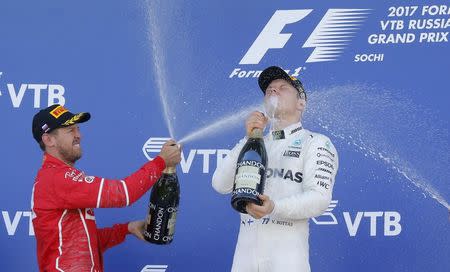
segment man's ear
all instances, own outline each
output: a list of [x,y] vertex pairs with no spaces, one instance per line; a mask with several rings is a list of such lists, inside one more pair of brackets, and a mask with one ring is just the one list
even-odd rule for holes
[[54,146],[56,141],[54,136],[48,133],[44,133],[42,136],[42,141],[46,147],[50,147]]
[[302,112],[305,110],[306,104],[306,100],[301,98],[300,97],[297,101],[297,109]]

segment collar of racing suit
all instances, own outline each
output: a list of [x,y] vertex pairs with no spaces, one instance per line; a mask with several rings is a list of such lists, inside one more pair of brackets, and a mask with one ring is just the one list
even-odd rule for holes
[[292,134],[293,135],[302,130],[302,126],[301,122],[299,122],[290,125],[282,130],[270,130],[270,134],[272,135],[271,139],[273,140],[277,140],[289,138]]
[[45,152],[43,158],[42,167],[48,167],[57,166],[66,165],[64,162],[53,156]]

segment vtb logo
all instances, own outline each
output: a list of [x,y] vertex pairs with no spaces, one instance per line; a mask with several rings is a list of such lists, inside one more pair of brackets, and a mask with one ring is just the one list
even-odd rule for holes
[[141,271],[142,272],[163,272],[167,271],[168,265],[145,265]]
[[[201,160],[202,173],[209,173],[215,169],[216,169],[217,165],[221,164],[223,159],[231,151],[227,149],[193,149],[189,150],[185,150],[189,152],[181,151],[181,159],[180,166],[183,173],[190,173],[191,167],[195,164],[194,161]],[[153,159],[160,153],[162,147],[166,141],[170,139],[166,137],[150,137],[145,143],[142,148],[142,151],[149,161]]]
[[152,137],[147,140],[142,149],[142,150],[144,154],[147,158],[148,160],[152,160],[158,155],[161,150],[162,146],[171,138],[165,137]]
[[[329,9],[302,47],[305,48],[314,47],[315,49],[309,57],[306,62],[313,62],[334,61],[341,55],[346,45],[350,42],[351,38],[368,16],[370,9]],[[277,10],[270,19],[239,63],[240,64],[258,64],[269,49],[280,49],[284,47],[291,37],[293,33],[280,33],[286,25],[295,23],[301,20],[311,13],[313,9],[302,9],[300,10]]]
[[337,220],[335,216],[332,212],[334,208],[336,208],[338,201],[339,200],[332,200],[329,205],[325,212],[323,214],[316,218],[312,218],[313,222],[319,225],[331,225],[338,224]]
[[[344,212],[342,213],[349,235],[353,237],[357,235],[359,228],[363,225],[368,223],[370,236],[375,236],[379,235],[388,236],[398,236],[402,231],[401,216],[399,212],[395,211],[358,211],[353,218],[350,212]],[[312,219],[315,224],[320,225],[337,225],[338,221],[336,217],[332,212],[336,207],[338,202],[337,200],[332,200],[325,212],[321,215]],[[377,230],[378,222],[382,221],[383,228],[383,232],[381,235]]]

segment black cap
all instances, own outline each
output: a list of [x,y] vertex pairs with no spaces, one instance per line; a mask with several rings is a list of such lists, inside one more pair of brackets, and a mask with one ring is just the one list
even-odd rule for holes
[[304,88],[300,80],[295,77],[291,76],[288,75],[282,68],[275,66],[271,66],[262,71],[262,72],[259,77],[258,82],[259,86],[264,94],[265,94],[267,88],[273,80],[279,79],[283,79],[290,83],[293,87],[297,89],[300,94],[304,94],[304,98],[306,99],[306,93]]
[[59,104],[55,104],[39,111],[39,112],[34,115],[32,125],[32,131],[34,139],[39,143],[42,139],[42,135],[60,127],[64,127],[72,125],[78,123],[87,122],[90,118],[90,113],[85,112],[74,114],[70,112],[65,108]]

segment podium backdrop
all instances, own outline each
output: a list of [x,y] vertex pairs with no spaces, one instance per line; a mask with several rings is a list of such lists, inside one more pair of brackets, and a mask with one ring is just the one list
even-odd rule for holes
[[[1,271],[37,271],[36,245],[31,220],[30,202],[33,182],[42,160],[42,153],[31,135],[31,120],[36,111],[55,103],[61,103],[73,111],[90,111],[93,119],[81,125],[83,157],[76,165],[88,174],[122,179],[158,153],[158,138],[174,137],[179,140],[184,138],[183,159],[178,169],[182,192],[174,242],[167,246],[152,245],[130,237],[122,244],[105,252],[105,271],[230,271],[240,221],[238,214],[230,208],[230,196],[217,194],[211,187],[211,177],[219,162],[244,134],[244,116],[252,109],[260,107],[262,96],[257,84],[257,77],[264,68],[273,65],[281,66],[303,81],[309,100],[303,124],[306,128],[330,136],[341,158],[331,206],[322,216],[310,220],[310,263],[313,271],[450,271],[449,192],[449,106],[450,52],[449,48],[450,8],[448,1],[439,0],[427,1],[180,1],[21,1],[0,2],[0,107],[1,133],[0,254]],[[148,194],[130,207],[119,209],[96,209],[96,221],[100,228],[120,222],[142,219],[147,215]]]

